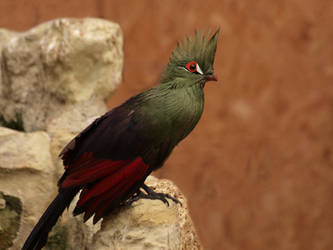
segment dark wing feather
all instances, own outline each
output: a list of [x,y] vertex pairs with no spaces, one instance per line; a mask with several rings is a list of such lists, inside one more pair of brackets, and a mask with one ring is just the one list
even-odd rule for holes
[[70,142],[65,147],[60,154],[60,156],[63,160],[63,162],[66,167],[70,166],[85,153],[92,152],[96,158],[103,158],[115,160],[119,160],[132,159],[138,156],[138,146],[143,140],[140,136],[141,126],[133,119],[133,115],[137,108],[137,97],[133,97],[121,106],[117,107],[98,118],[85,129]]
[[96,119],[87,127],[82,131],[65,146],[59,155],[63,161],[64,165],[67,166],[73,161],[73,155],[77,150],[79,146],[80,145],[77,145],[88,133],[94,129],[105,119],[112,114],[113,110],[111,110],[100,117]]

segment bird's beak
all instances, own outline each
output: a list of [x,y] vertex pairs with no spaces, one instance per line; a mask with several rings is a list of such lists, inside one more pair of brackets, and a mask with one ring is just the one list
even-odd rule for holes
[[217,81],[218,79],[216,74],[207,74],[206,76],[205,74],[205,79],[208,81]]

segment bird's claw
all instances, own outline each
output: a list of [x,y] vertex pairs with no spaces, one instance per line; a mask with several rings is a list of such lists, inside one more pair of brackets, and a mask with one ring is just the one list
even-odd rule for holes
[[155,193],[153,194],[148,194],[146,198],[149,199],[156,200],[160,200],[168,206],[169,206],[169,203],[167,199],[166,200],[167,194],[161,193]]
[[180,204],[182,207],[182,203],[176,198],[168,194],[162,193],[158,193],[154,191],[150,188],[144,184],[143,183],[142,187],[145,191],[147,194],[144,193],[140,190],[127,200],[123,203],[123,205],[128,206],[132,204],[134,202],[140,200],[138,199],[143,199],[160,200],[168,206],[170,205],[168,200],[166,198],[170,199],[171,200],[177,204]]
[[176,198],[168,194],[162,194],[166,196],[165,197],[170,199],[177,204],[180,204],[182,207],[182,202],[180,201]]
[[169,198],[170,199],[177,204],[180,204],[182,207],[182,203],[176,198],[168,194],[162,193],[158,193],[152,190],[151,188],[144,184],[142,184],[142,187],[147,193],[144,198],[149,199],[156,199],[160,200],[166,204],[168,207],[169,205],[169,203],[167,199],[165,198]]

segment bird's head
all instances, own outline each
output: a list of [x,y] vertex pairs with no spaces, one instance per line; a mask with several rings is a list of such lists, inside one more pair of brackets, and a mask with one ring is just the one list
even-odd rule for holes
[[178,45],[173,51],[161,82],[163,84],[169,83],[176,87],[187,86],[197,83],[199,83],[203,86],[206,81],[217,81],[217,77],[214,73],[214,69],[213,67],[217,44],[219,29],[210,37],[203,32],[196,32],[192,38],[185,37],[183,44],[178,43]]

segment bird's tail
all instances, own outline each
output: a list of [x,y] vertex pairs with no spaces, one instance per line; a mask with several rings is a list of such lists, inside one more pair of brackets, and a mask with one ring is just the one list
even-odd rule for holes
[[65,209],[70,203],[78,192],[78,189],[69,189],[65,190],[62,190],[53,201],[49,206],[33,229],[29,236],[23,245],[22,250],[39,250],[45,245],[47,241],[48,235],[52,228],[56,223],[58,219],[61,215]]

